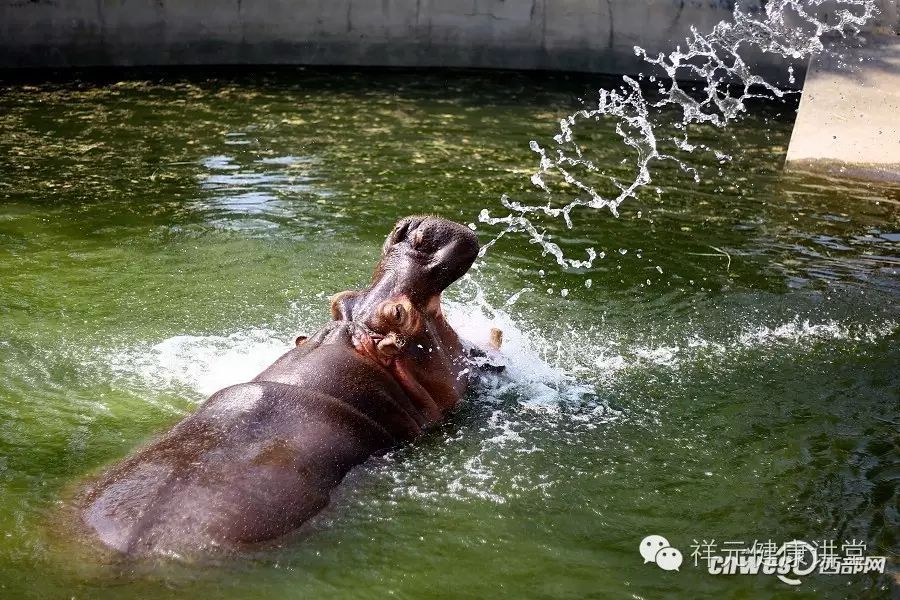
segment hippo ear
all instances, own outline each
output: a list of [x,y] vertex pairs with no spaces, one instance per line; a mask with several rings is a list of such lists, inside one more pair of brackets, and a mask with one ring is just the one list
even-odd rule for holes
[[503,338],[503,333],[501,329],[495,328],[491,328],[489,333],[490,337],[489,342],[489,347],[495,350],[499,350],[502,344]]
[[334,295],[331,299],[331,309],[333,320],[353,320],[353,309],[361,292],[348,290]]
[[309,337],[304,335],[300,335],[296,337],[295,342],[295,346],[299,346],[303,344],[308,338]]

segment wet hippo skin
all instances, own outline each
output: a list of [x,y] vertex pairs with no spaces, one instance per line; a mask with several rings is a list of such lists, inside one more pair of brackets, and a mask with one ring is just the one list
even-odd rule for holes
[[188,555],[220,549],[235,549],[276,538],[294,530],[328,504],[330,492],[349,471],[375,453],[414,439],[459,403],[468,383],[468,371],[462,343],[441,312],[440,293],[469,269],[479,251],[476,237],[467,227],[436,217],[409,217],[400,221],[389,235],[368,289],[338,293],[331,304],[334,319],[310,337],[299,336],[296,345],[250,382],[228,387],[213,394],[200,408],[154,442],[110,468],[78,494],[77,513],[93,539],[106,547],[127,555]]

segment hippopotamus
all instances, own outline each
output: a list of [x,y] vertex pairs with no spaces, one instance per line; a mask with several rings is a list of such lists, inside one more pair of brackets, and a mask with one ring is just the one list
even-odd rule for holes
[[327,505],[331,492],[351,469],[375,454],[417,438],[460,403],[470,378],[467,347],[444,317],[440,294],[469,270],[479,251],[478,239],[469,228],[436,216],[414,216],[401,219],[388,235],[368,289],[338,293],[330,300],[333,319],[312,336],[298,336],[295,346],[249,382],[227,387],[217,392],[165,434],[101,474],[79,494],[75,511],[92,539],[117,552],[131,556],[182,556],[219,549],[237,550],[268,542],[292,532]]

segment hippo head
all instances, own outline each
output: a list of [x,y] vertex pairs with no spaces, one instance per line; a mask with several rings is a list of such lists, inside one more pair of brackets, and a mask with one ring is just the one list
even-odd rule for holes
[[335,319],[358,321],[378,332],[398,323],[408,329],[414,326],[413,322],[422,315],[440,317],[440,296],[444,289],[468,272],[478,253],[479,247],[475,234],[467,227],[436,216],[411,216],[400,220],[385,241],[381,258],[376,266],[370,286],[366,290],[341,292],[332,298],[332,314]]
[[[437,422],[446,411],[459,403],[468,383],[468,369],[464,345],[441,312],[441,292],[466,273],[477,257],[479,246],[475,234],[466,227],[439,217],[415,216],[400,220],[385,241],[381,258],[376,266],[370,286],[363,290],[341,292],[332,298],[331,309],[335,320],[349,325],[350,336],[339,343],[349,342],[355,351],[378,364],[396,380],[429,423]],[[296,343],[306,345],[305,338],[301,336]]]

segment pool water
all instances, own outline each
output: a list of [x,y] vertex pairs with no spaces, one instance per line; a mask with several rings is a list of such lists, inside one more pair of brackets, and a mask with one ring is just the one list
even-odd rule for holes
[[[211,598],[704,597],[881,598],[897,592],[900,371],[900,188],[782,172],[795,104],[759,104],[744,121],[724,130],[696,128],[692,138],[734,157],[729,163],[697,150],[700,183],[671,164],[657,164],[653,184],[620,207],[620,214],[576,212],[574,229],[544,223],[574,257],[591,245],[606,254],[589,270],[563,272],[523,236],[504,236],[445,298],[450,319],[466,336],[484,342],[492,325],[504,329],[507,372],[481,382],[447,423],[415,443],[355,468],[322,514],[280,546],[217,562],[108,563],[73,545],[63,514],[77,483],[173,425],[216,389],[247,379],[328,318],[328,296],[366,285],[386,234],[399,217],[423,211],[474,224],[482,207],[500,213],[500,195],[540,200],[528,179],[537,165],[527,143],[552,137],[558,120],[605,81],[596,77],[491,72],[250,69],[29,74],[0,86],[0,598]],[[693,543],[796,540],[864,541],[867,555],[888,556],[886,574],[809,575],[795,588],[771,576],[713,576],[691,556]],[[627,178],[631,161],[609,123],[598,123],[589,134],[598,163]],[[644,563],[637,546],[650,534],[664,535],[685,557],[679,572]],[[499,231],[477,225],[483,243]]]

